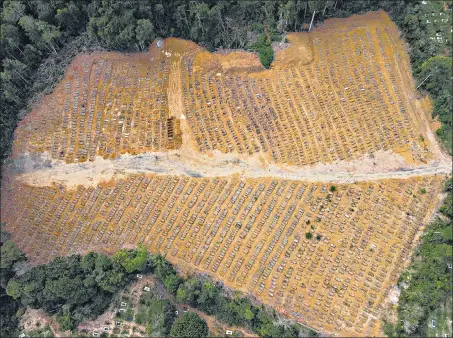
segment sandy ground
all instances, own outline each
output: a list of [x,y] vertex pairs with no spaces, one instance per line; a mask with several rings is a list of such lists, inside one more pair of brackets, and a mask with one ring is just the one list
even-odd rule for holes
[[45,153],[39,156],[27,154],[13,161],[8,167],[13,173],[18,174],[17,178],[28,184],[38,186],[47,186],[53,183],[62,184],[72,187],[80,185],[87,186],[93,186],[105,181],[122,178],[130,174],[144,173],[162,175],[183,175],[195,177],[221,177],[236,175],[246,178],[273,177],[283,179],[303,180],[313,182],[321,181],[328,182],[346,183],[391,178],[404,178],[419,176],[451,173],[452,163],[446,158],[423,165],[416,166],[408,164],[403,157],[391,152],[381,152],[356,160],[347,162],[341,161],[335,163],[301,167],[276,165],[263,162],[259,155],[244,157],[233,154],[225,154],[218,152],[213,152],[212,156],[199,154],[189,150],[185,149],[166,152],[155,152],[138,155],[123,155],[113,160],[108,160],[98,157],[92,162],[68,164],[62,161],[50,159],[49,155]]

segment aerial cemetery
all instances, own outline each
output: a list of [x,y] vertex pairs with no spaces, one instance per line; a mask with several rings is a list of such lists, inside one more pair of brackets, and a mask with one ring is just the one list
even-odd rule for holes
[[128,54],[101,52],[79,55],[71,64],[60,84],[21,121],[16,131],[11,162],[37,157],[69,171],[83,171],[87,165],[100,166],[125,156],[155,155],[156,161],[165,161],[164,154],[172,154],[177,158],[190,158],[195,171],[198,159],[246,161],[253,158],[264,173],[269,168],[269,175],[249,176],[240,173],[205,176],[151,170],[112,176],[98,183],[52,181],[51,174],[46,184],[35,185],[24,179],[27,168],[7,167],[4,172],[1,213],[18,247],[36,264],[45,263],[58,256],[95,251],[110,253],[142,243],[152,252],[160,252],[183,273],[204,273],[228,287],[252,296],[292,319],[325,333],[346,336],[376,336],[382,334],[381,320],[388,295],[409,260],[421,232],[437,207],[445,175],[424,173],[395,179],[390,174],[379,179],[331,180],[285,178],[285,170],[358,161],[369,156],[396,156],[414,170],[442,160],[422,105],[418,100],[406,48],[395,25],[384,12],[371,12],[344,19],[330,19],[310,33],[289,33],[289,48],[277,53],[273,66],[265,71],[254,54],[245,52],[211,53],[192,42],[173,38],[155,41],[146,53]]

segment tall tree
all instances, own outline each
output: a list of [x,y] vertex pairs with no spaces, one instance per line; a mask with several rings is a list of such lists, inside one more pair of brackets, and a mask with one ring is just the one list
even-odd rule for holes
[[27,35],[30,39],[38,48],[42,50],[47,49],[56,53],[56,49],[58,45],[58,38],[62,35],[58,28],[44,21],[38,20],[29,15],[27,15],[20,18],[19,21],[20,26],[23,28]]
[[137,26],[135,31],[136,33],[136,39],[139,46],[141,50],[144,50],[148,44],[152,42],[155,38],[154,27],[152,23],[149,19],[141,19],[137,21]]

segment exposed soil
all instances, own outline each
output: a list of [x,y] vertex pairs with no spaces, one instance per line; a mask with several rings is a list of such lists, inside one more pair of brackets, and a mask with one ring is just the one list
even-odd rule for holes
[[[370,335],[380,333],[379,315],[386,296],[390,305],[396,301],[396,293],[388,292],[407,262],[424,223],[432,216],[442,176],[451,173],[452,160],[441,149],[433,132],[436,125],[429,116],[430,103],[424,99],[419,100],[412,78],[407,54],[390,19],[382,11],[346,19],[328,20],[312,33],[289,34],[290,47],[280,49],[270,70],[263,70],[255,54],[246,52],[210,53],[190,42],[172,38],[165,40],[161,49],[154,42],[148,54],[129,56],[109,52],[102,60],[113,67],[99,66],[100,54],[79,56],[67,75],[68,81],[56,87],[56,96],[47,96],[40,107],[19,124],[14,155],[6,167],[2,190],[14,201],[2,200],[15,238],[29,253],[43,251],[36,260],[48,260],[50,255],[85,251],[89,249],[116,250],[120,244],[116,235],[121,235],[126,247],[132,245],[126,238],[131,230],[138,231],[151,248],[160,247],[173,236],[166,250],[176,249],[172,263],[189,268],[200,247],[199,225],[208,228],[216,221],[221,230],[213,233],[201,256],[209,251],[221,263],[226,254],[231,263],[216,279],[225,280],[228,267],[232,281],[236,276],[234,259],[252,257],[255,246],[266,247],[266,253],[258,251],[249,267],[256,269],[269,265],[272,249],[275,260],[268,273],[257,272],[263,282],[252,287],[262,301],[273,305],[281,312],[332,333]],[[125,177],[127,190],[137,178],[133,174],[152,174],[158,176],[153,189],[143,188],[144,194],[114,195],[105,207],[96,196],[107,184],[113,188]],[[358,239],[385,277],[373,296],[363,289],[362,271],[366,271],[353,256],[363,260],[363,249]],[[259,183],[268,188],[272,177],[281,186],[279,195],[271,193],[277,207],[266,198],[259,201],[268,211],[258,231],[257,216],[263,208],[254,206],[250,195]],[[83,109],[98,101],[79,97],[71,86],[80,83],[108,93],[99,117]],[[341,247],[345,249],[335,257],[343,259],[349,278],[361,282],[353,293],[344,293],[349,300],[339,300],[345,271],[339,273],[330,253]],[[219,206],[206,205],[216,177],[228,178],[234,192],[219,190]],[[116,315],[111,310],[95,321],[82,324],[80,329],[95,330]],[[374,75],[380,77],[374,86],[355,66],[364,68],[368,63],[376,65]],[[293,239],[303,253],[290,260],[280,256]],[[288,189],[286,180],[294,180],[289,186],[310,182],[310,192],[296,199],[294,188]],[[293,303],[302,312],[293,316],[280,299],[296,296],[306,297]],[[325,238],[315,243],[303,240],[304,233],[322,227]],[[347,183],[333,205],[327,182]],[[285,240],[279,239],[291,216],[298,225],[297,238],[289,231]],[[131,87],[144,103],[133,112],[126,107],[131,103]],[[335,39],[342,41],[345,58],[331,57]],[[334,319],[327,321],[316,313],[327,293],[335,301],[325,301],[323,311]],[[236,235],[247,220],[254,226],[240,230],[252,245],[248,248]],[[329,271],[328,280],[322,281],[308,264],[315,266],[324,259],[319,276]],[[148,92],[134,82],[134,76],[148,84],[160,83]],[[311,268],[294,277],[291,265]],[[248,291],[253,276],[246,274],[247,282],[240,282],[243,291]],[[59,240],[54,249],[40,250],[49,240]],[[108,231],[98,234],[96,219],[101,219]],[[140,228],[136,223],[155,199]],[[66,103],[76,107],[65,115],[60,114]],[[375,249],[389,255],[386,262],[376,256]],[[66,204],[56,210],[61,200],[73,203],[65,212]],[[144,222],[157,203],[152,222]],[[304,285],[313,277],[310,289],[320,288],[316,294]],[[304,217],[294,215],[297,202]],[[117,212],[112,206],[124,204],[126,209]],[[205,317],[210,326],[217,325],[214,318]],[[320,249],[315,260],[311,255],[317,245]],[[207,215],[194,224],[204,208]],[[265,130],[266,134],[259,147],[257,140]],[[365,40],[367,45],[360,49],[356,42]],[[426,186],[429,195],[417,193]],[[68,214],[71,222],[62,221],[62,216]],[[40,318],[43,314],[30,312],[32,317]],[[177,183],[180,190],[170,198]],[[295,285],[290,291],[286,277]],[[151,229],[144,224],[161,224]],[[255,118],[261,118],[260,132]],[[11,184],[16,178],[25,184]],[[382,304],[370,306],[378,298]],[[253,86],[266,82],[266,88]],[[255,260],[264,256],[261,266]],[[242,210],[244,223],[238,222]],[[341,306],[346,301],[355,307]],[[137,233],[129,241],[138,241]],[[107,81],[93,81],[96,76]],[[288,219],[283,223],[286,207]],[[340,315],[333,306],[346,313]],[[337,65],[327,70],[332,61]],[[256,232],[252,240],[248,232]],[[231,235],[225,245],[228,230]]]
[[275,59],[272,65],[272,69],[285,69],[289,67],[298,66],[308,64],[313,61],[314,55],[312,39],[311,35],[308,33],[291,33],[287,35],[288,43],[282,43],[276,44],[276,50]]
[[139,173],[153,173],[159,175],[182,175],[194,177],[221,177],[236,175],[245,178],[269,177],[317,182],[319,181],[344,183],[392,178],[407,178],[417,176],[444,174],[450,174],[452,165],[447,159],[420,166],[409,165],[400,155],[388,152],[379,152],[359,160],[301,167],[270,164],[263,164],[259,155],[244,157],[232,154],[225,154],[215,151],[208,155],[197,154],[187,149],[173,151],[148,153],[137,155],[125,154],[113,160],[108,160],[98,157],[93,162],[68,164],[61,161],[53,160],[43,155],[29,154],[13,161],[9,168],[10,173],[17,174],[18,179],[30,185],[41,186],[48,186],[54,183],[63,184],[70,188],[80,185],[85,186],[94,186],[100,183]]
[[56,337],[66,337],[71,333],[67,332],[62,332],[59,330],[59,326],[54,317],[48,315],[41,309],[35,309],[27,308],[23,316],[21,317],[19,327],[21,332],[26,332],[33,331],[38,329],[42,329],[48,325]]

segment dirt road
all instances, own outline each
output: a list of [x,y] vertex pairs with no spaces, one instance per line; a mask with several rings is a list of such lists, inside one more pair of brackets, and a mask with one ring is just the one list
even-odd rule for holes
[[17,174],[19,179],[29,184],[37,186],[46,186],[57,183],[72,187],[79,185],[88,186],[96,185],[101,182],[124,177],[128,175],[140,173],[148,173],[160,175],[185,175],[195,177],[223,177],[233,175],[237,175],[243,178],[273,177],[281,179],[345,183],[393,178],[408,178],[408,177],[451,173],[452,163],[447,157],[422,165],[410,165],[399,155],[388,152],[382,152],[349,162],[338,162],[330,164],[320,164],[300,167],[279,165],[264,162],[260,155],[241,157],[236,154],[224,154],[217,151],[210,156],[186,150],[176,150],[168,152],[156,152],[137,155],[125,155],[112,160],[99,157],[91,162],[69,164],[62,161],[51,160],[46,154],[38,156],[24,156],[14,161],[9,167]]

